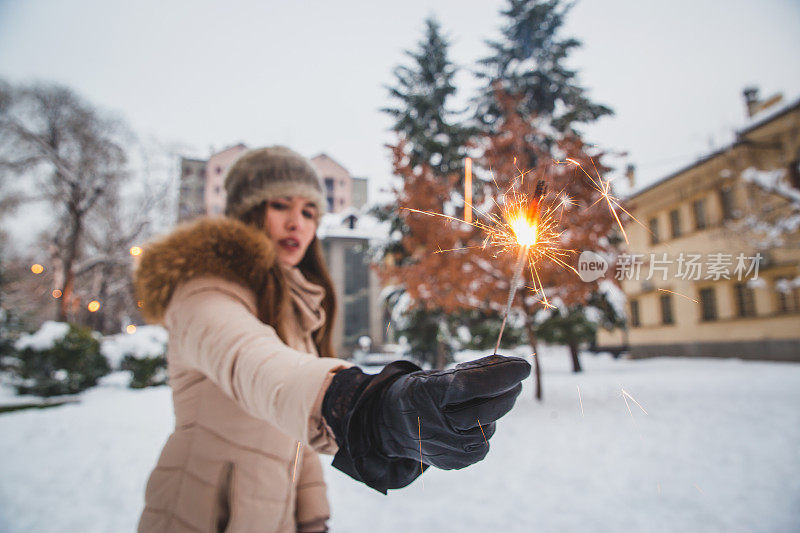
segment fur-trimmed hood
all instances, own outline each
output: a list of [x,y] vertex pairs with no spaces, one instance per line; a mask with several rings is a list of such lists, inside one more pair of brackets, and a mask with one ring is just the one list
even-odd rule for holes
[[223,217],[199,219],[179,226],[170,233],[146,244],[134,274],[134,282],[138,299],[142,302],[141,314],[148,323],[163,323],[165,311],[176,288],[182,283],[199,276],[211,275],[235,282],[252,290],[258,298],[266,284],[273,282],[273,268],[276,264],[276,253],[273,243],[264,233],[237,220]]

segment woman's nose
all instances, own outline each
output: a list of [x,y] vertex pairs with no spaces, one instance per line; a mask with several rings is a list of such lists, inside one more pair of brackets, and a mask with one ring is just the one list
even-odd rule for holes
[[290,212],[286,220],[286,227],[291,230],[296,229],[299,225],[300,213]]

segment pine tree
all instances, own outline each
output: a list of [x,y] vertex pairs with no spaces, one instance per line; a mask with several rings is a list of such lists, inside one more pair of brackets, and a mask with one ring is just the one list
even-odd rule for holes
[[503,112],[496,98],[497,88],[509,96],[519,97],[516,112],[536,120],[540,129],[546,133],[548,141],[552,141],[557,133],[571,132],[577,124],[592,122],[603,116],[614,113],[608,107],[592,102],[578,83],[576,72],[566,67],[565,63],[570,53],[582,44],[575,38],[562,38],[559,34],[571,5],[559,0],[508,0],[507,8],[500,12],[506,17],[501,39],[487,42],[493,53],[479,61],[482,68],[477,76],[485,82],[477,99],[477,118],[487,131],[495,131]]
[[[425,20],[425,38],[419,42],[417,51],[406,51],[406,55],[413,60],[411,66],[399,66],[394,69],[395,84],[387,89],[396,105],[382,110],[394,118],[393,130],[399,135],[398,143],[392,147],[395,164],[395,174],[403,179],[402,187],[396,191],[397,201],[373,210],[379,219],[390,222],[391,239],[377,254],[387,263],[381,271],[385,278],[401,284],[392,296],[395,302],[406,292],[397,270],[414,261],[412,257],[420,243],[411,244],[410,236],[412,231],[400,209],[404,206],[441,212],[450,197],[450,190],[456,185],[463,170],[463,159],[466,153],[470,130],[459,123],[458,113],[448,108],[449,100],[457,93],[453,81],[457,68],[448,58],[449,43],[441,34],[440,26],[434,18]],[[449,340],[452,336],[448,329],[447,318],[441,306],[431,305],[422,294],[415,292],[401,332],[408,337],[414,354],[441,368],[453,347]],[[427,191],[424,208],[420,202],[420,191]],[[423,175],[425,179],[414,179]]]
[[448,108],[448,100],[455,96],[456,88],[453,83],[458,68],[448,59],[449,42],[441,35],[440,24],[432,17],[425,21],[425,38],[419,42],[417,51],[405,51],[406,55],[414,61],[412,67],[401,65],[394,68],[395,86],[386,88],[398,105],[381,109],[395,119],[392,129],[405,139],[411,165],[428,164],[440,175],[461,171],[470,131],[458,122],[459,113]]
[[[500,39],[487,42],[492,52],[478,63],[482,66],[478,76],[484,83],[476,101],[476,118],[486,135],[494,139],[486,157],[487,163],[507,167],[515,160],[518,168],[532,169],[535,176],[548,176],[547,181],[579,203],[591,199],[584,206],[592,205],[591,197],[600,194],[578,180],[570,179],[567,186],[561,185],[567,168],[550,165],[553,159],[576,158],[587,169],[596,169],[598,177],[609,171],[599,163],[600,153],[588,158],[577,126],[614,113],[607,107],[590,100],[584,88],[579,85],[576,71],[569,69],[565,64],[572,51],[581,45],[579,40],[561,35],[566,16],[572,5],[561,0],[509,0],[501,14],[505,17]],[[566,226],[581,229],[565,233],[570,237],[564,247],[580,250],[609,251],[611,220],[601,215],[604,223],[598,224],[571,210],[564,222]],[[544,274],[551,291],[573,313],[584,316],[583,310],[597,284],[584,284],[579,280],[552,269]],[[531,344],[535,347],[537,324],[527,320],[526,327]],[[530,297],[522,304],[528,317],[535,310]],[[567,333],[573,348],[584,338]],[[576,354],[573,359],[575,372],[581,370]],[[501,139],[502,134],[512,138]]]
[[[613,247],[614,218],[597,187],[573,164],[557,164],[554,159],[575,161],[598,181],[610,170],[602,164],[603,153],[591,151],[575,133],[569,133],[558,138],[550,152],[539,141],[545,135],[534,126],[534,121],[519,113],[521,96],[511,96],[498,89],[495,98],[501,111],[495,133],[489,136],[482,164],[494,170],[497,195],[506,190],[523,169],[528,172],[527,187],[531,187],[539,180],[544,181],[551,196],[550,201],[556,201],[555,194],[564,200],[559,209],[560,248],[574,251],[571,258],[573,264],[581,250],[590,250],[606,255],[612,255]],[[580,321],[575,316],[584,316],[584,308],[588,303],[596,301],[597,282],[585,283],[572,271],[551,261],[542,261],[537,266],[538,280],[532,279],[531,272],[526,270],[526,283],[528,287],[541,286],[544,293],[518,296],[518,305],[525,319],[525,326],[531,346],[535,350],[538,336],[553,342],[562,340],[573,349],[573,370],[581,371],[576,349],[579,343],[590,340],[586,333],[588,327],[572,327]],[[539,313],[544,295],[551,304],[559,308],[558,313]],[[508,284],[502,283],[496,286],[500,293],[508,290]],[[548,325],[540,332],[543,317],[547,317]],[[557,321],[559,316],[567,316],[569,320]]]

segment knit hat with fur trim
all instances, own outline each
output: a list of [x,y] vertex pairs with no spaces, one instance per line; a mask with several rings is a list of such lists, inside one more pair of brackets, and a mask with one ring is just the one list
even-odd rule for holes
[[237,218],[260,203],[273,198],[289,196],[303,196],[315,204],[320,215],[324,213],[326,204],[319,178],[315,170],[306,159],[297,153],[283,146],[275,146],[250,150],[243,155],[229,168],[225,180],[225,187],[227,195],[225,215]]

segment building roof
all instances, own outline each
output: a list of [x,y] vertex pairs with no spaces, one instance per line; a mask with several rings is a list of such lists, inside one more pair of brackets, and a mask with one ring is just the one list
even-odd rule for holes
[[[366,239],[372,241],[379,241],[388,238],[389,228],[389,223],[379,221],[373,216],[351,207],[339,213],[326,213],[320,221],[317,235],[320,239],[337,238],[345,238]],[[354,228],[350,228],[350,220],[352,216]]]
[[341,176],[351,178],[349,171],[345,167],[325,153],[320,153],[309,160],[321,176],[323,178],[322,174],[332,174]]
[[635,198],[711,160],[737,146],[743,143],[743,137],[757,129],[775,120],[788,113],[800,108],[800,97],[774,109],[767,109],[751,118],[751,122],[742,129],[737,131],[735,141],[724,147],[702,157],[680,169],[631,194],[627,199],[630,200]]

